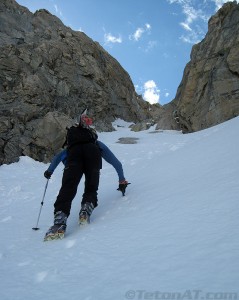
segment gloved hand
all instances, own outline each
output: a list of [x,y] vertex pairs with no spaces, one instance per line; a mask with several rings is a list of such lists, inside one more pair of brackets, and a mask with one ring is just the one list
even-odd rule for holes
[[119,186],[117,190],[122,192],[122,195],[125,196],[125,192],[127,187],[130,183],[128,181],[124,180],[123,181],[119,181]]
[[53,173],[47,170],[44,172],[44,177],[48,179],[50,179],[52,174]]

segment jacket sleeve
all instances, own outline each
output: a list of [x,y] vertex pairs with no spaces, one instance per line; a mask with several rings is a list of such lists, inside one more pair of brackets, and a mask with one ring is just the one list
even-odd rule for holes
[[52,173],[53,173],[56,168],[59,164],[61,162],[63,162],[64,165],[67,157],[67,152],[68,151],[64,150],[62,151],[53,157],[52,161],[49,167],[48,166],[48,171]]
[[111,151],[105,144],[100,141],[98,141],[98,144],[101,150],[101,154],[104,160],[110,164],[114,167],[118,175],[119,179],[119,181],[121,181],[125,180],[122,164],[121,163]]

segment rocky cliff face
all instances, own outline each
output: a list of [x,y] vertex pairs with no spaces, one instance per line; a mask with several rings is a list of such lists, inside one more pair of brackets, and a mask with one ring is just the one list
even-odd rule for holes
[[191,56],[191,60],[186,66],[181,84],[178,88],[175,100],[173,102],[179,118],[182,129],[186,132],[198,131],[220,123],[239,115],[239,4],[235,1],[226,3],[209,21],[208,26],[208,32],[204,40],[192,48]]
[[45,10],[39,10],[33,14],[27,9],[19,5],[13,0],[1,0],[0,5],[0,164],[16,161],[20,155],[26,155],[41,161],[47,161],[61,147],[65,134],[65,127],[71,123],[85,107],[89,107],[90,113],[94,118],[97,130],[112,130],[111,123],[115,118],[121,118],[127,121],[137,122],[148,118],[148,104],[137,95],[129,75],[114,58],[109,55],[98,43],[94,42],[82,32],[76,32],[67,27],[56,17]]

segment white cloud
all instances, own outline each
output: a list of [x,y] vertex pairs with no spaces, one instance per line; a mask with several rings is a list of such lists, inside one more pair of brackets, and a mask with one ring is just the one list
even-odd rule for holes
[[133,39],[136,41],[138,41],[141,37],[144,32],[144,29],[142,28],[138,28],[134,34],[133,35]]
[[160,96],[160,91],[157,87],[155,82],[152,80],[150,80],[144,83],[144,91],[143,96],[144,100],[145,100],[151,104],[154,104],[159,102]]
[[219,1],[217,0],[194,1],[192,0],[166,0],[171,4],[176,4],[180,5],[182,9],[182,13],[185,17],[184,21],[179,23],[182,28],[187,32],[179,38],[184,42],[189,43],[190,43],[194,44],[199,42],[204,36],[206,32],[207,28],[207,23],[210,16],[206,13],[205,5],[207,4],[207,1]]
[[167,92],[165,94],[166,99],[168,97],[169,97],[170,94]]
[[114,36],[110,33],[105,33],[104,36],[104,40],[106,44],[113,43],[122,43],[122,39],[121,36],[117,37]]
[[180,36],[180,40],[181,40],[186,43],[193,44],[199,43],[201,40],[199,36],[198,32],[196,32],[192,30],[189,34]]
[[61,17],[62,16],[62,12],[55,3],[54,6],[54,7],[57,15],[58,13]]
[[[207,31],[207,26],[208,20],[212,16],[208,14],[208,8],[213,2],[215,6],[215,11],[217,11],[224,3],[228,2],[232,2],[234,0],[206,0],[202,1],[190,0],[166,0],[170,4],[176,4],[180,6],[182,10],[182,12],[185,16],[185,20],[179,23],[182,28],[186,31],[180,38],[183,42],[188,43],[194,44],[200,42],[205,35]],[[239,0],[236,1],[239,3]]]
[[151,29],[151,25],[147,23],[146,23],[144,27],[140,27],[136,29],[135,33],[129,36],[129,39],[132,40],[139,41],[144,33],[147,32],[149,33]]
[[197,19],[200,18],[201,12],[201,10],[197,10],[193,8],[195,7],[190,6],[189,4],[185,4],[184,6],[183,4],[183,12],[186,16],[186,24],[190,24]]
[[146,49],[145,47],[144,52],[148,52],[151,51],[155,46],[156,48],[157,42],[157,41],[149,41],[147,44]]
[[184,29],[188,31],[192,31],[192,28],[190,28],[189,24],[187,24],[183,22],[180,23],[180,24]]

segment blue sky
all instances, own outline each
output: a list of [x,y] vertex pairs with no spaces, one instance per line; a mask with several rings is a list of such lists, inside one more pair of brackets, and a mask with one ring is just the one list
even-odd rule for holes
[[44,8],[61,19],[65,25],[75,30],[83,31],[87,36],[100,43],[121,65],[129,74],[135,86],[137,93],[142,95],[145,100],[151,103],[158,103],[162,105],[173,100],[182,78],[184,68],[189,61],[192,46],[202,40],[207,32],[208,20],[227,0],[67,0],[16,0],[19,4],[28,8],[32,13],[38,9]]

